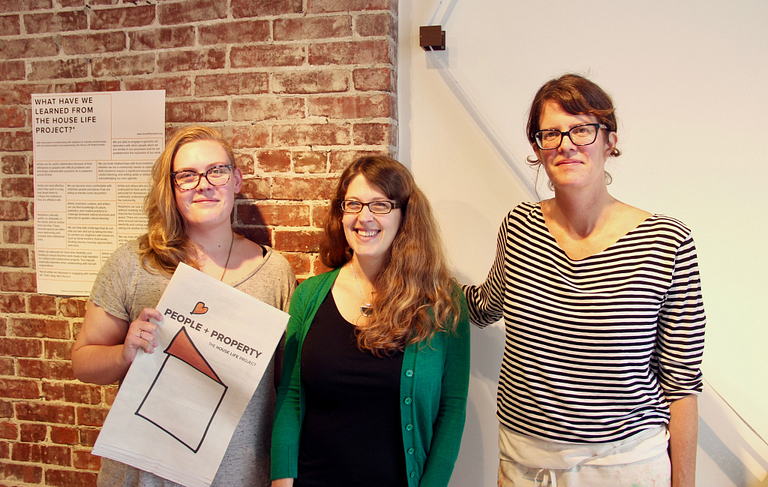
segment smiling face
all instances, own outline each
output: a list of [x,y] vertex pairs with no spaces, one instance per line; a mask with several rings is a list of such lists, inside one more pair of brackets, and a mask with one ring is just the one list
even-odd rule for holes
[[[367,206],[358,214],[343,214],[342,222],[346,239],[355,259],[361,261],[365,259],[379,265],[383,262],[399,230],[402,219],[402,210],[398,208],[387,214],[373,214]],[[374,201],[392,201],[376,186],[369,183],[363,175],[358,175],[349,184],[344,199],[354,200],[366,203]]]
[[[230,216],[234,203],[234,195],[242,188],[242,174],[239,169],[235,168],[230,179],[224,186],[212,186],[205,177],[201,177],[199,185],[195,189],[182,191],[174,186],[174,191],[177,208],[187,227],[187,232],[198,230],[210,231],[221,225],[230,225]],[[210,140],[198,140],[182,145],[178,150],[174,158],[172,171],[191,170],[199,173],[203,173],[213,166],[224,164],[232,164],[225,150],[218,142]]]
[[[533,148],[556,190],[574,187],[595,187],[601,185],[605,186],[605,178],[604,165],[617,141],[616,133],[600,129],[594,143],[586,146],[575,146],[568,136],[564,137],[559,148],[551,150],[541,150],[533,143]],[[565,132],[578,125],[589,123],[595,123],[599,121],[595,116],[584,114],[576,115],[566,112],[559,103],[552,101],[546,101],[540,118],[539,125],[542,130],[551,129]]]

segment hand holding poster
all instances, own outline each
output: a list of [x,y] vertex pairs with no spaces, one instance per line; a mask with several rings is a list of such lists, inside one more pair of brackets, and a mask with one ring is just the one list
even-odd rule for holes
[[211,484],[237,424],[267,367],[289,320],[287,314],[184,264],[180,263],[157,307],[165,319],[158,326],[159,347],[151,354],[139,352],[123,382],[93,450],[94,454],[116,460],[184,485],[206,487]]

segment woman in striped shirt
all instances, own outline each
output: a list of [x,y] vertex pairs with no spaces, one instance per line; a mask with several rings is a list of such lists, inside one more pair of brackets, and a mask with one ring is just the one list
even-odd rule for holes
[[500,451],[499,486],[539,485],[578,486],[694,486],[697,433],[697,395],[702,389],[700,366],[703,348],[705,320],[695,248],[689,229],[674,218],[652,214],[614,199],[606,189],[610,179],[603,167],[610,156],[618,156],[615,112],[611,98],[597,85],[581,76],[569,74],[548,82],[536,93],[526,129],[535,154],[528,162],[544,168],[556,196],[538,203],[521,203],[508,214],[499,231],[496,259],[483,285],[464,287],[473,323],[484,326],[504,318],[506,329],[505,349],[499,382],[497,415],[500,421]]

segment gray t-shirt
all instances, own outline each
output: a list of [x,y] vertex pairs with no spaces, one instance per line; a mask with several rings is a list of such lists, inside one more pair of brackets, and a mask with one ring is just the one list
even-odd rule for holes
[[[270,449],[272,425],[276,393],[274,385],[274,356],[237,426],[212,484],[216,487],[270,486]],[[147,272],[141,265],[138,253],[138,241],[132,241],[121,247],[110,257],[97,276],[90,297],[93,302],[115,317],[131,322],[135,320],[145,307],[154,308],[160,299],[170,279],[164,275]],[[287,260],[280,254],[267,247],[264,259],[256,270],[233,287],[270,305],[287,312],[290,298],[296,283],[296,278]],[[169,487],[178,485],[155,475],[103,457],[97,483],[101,487],[123,486],[128,487]]]

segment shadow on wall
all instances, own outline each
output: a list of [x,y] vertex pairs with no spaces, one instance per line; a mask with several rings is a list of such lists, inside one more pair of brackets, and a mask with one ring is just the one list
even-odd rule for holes
[[697,471],[697,486],[702,487],[768,487],[768,446],[729,406],[709,384],[705,382],[705,388],[699,399],[699,429]]

